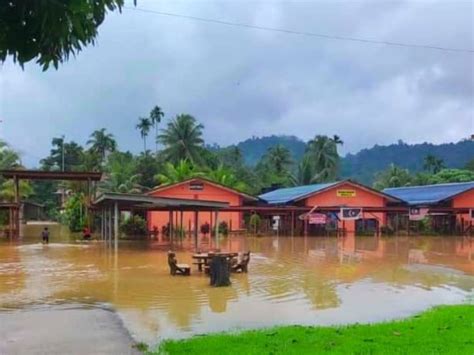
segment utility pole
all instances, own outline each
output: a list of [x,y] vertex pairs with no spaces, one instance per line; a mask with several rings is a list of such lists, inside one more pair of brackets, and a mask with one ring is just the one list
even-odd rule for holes
[[62,170],[64,173],[65,169],[65,148],[64,150],[65,137],[66,136],[62,135],[62,150],[61,148],[62,152]]

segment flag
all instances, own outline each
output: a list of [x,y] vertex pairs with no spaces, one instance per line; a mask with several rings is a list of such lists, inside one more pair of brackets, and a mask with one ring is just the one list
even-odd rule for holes
[[326,214],[318,213],[313,213],[309,215],[309,224],[326,224],[327,220],[327,218]]
[[415,221],[419,221],[423,219],[428,213],[428,208],[412,207],[409,210],[409,219]]
[[354,220],[361,219],[362,217],[362,208],[341,208],[340,213],[341,219],[344,220]]

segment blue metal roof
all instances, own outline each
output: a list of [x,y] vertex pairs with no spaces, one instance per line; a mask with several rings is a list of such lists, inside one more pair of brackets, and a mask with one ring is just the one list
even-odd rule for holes
[[333,182],[329,183],[325,183],[301,186],[289,188],[282,188],[257,196],[261,199],[265,201],[269,204],[285,204],[294,201],[311,194],[341,182]]
[[437,203],[474,188],[474,181],[470,182],[458,183],[449,183],[432,185],[391,188],[387,188],[382,191],[385,193],[391,195],[400,199],[411,205],[428,205]]

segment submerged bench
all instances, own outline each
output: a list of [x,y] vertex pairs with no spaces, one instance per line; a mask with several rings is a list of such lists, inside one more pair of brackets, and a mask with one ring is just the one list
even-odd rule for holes
[[191,272],[191,267],[187,264],[178,264],[175,253],[173,252],[168,252],[168,264],[170,268],[170,274],[174,276],[175,275],[189,276]]

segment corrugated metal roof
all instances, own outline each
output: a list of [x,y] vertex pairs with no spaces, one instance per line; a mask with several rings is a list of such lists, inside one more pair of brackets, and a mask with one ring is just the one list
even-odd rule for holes
[[285,204],[299,199],[303,197],[311,194],[341,182],[332,182],[330,183],[325,183],[301,186],[289,188],[283,188],[279,189],[260,195],[259,194],[259,198],[265,201],[270,204]]
[[394,188],[387,188],[382,191],[385,193],[391,195],[400,199],[411,205],[426,205],[438,203],[444,200],[449,199],[454,196],[474,188],[474,181],[470,182],[460,183],[451,183],[431,185]]

